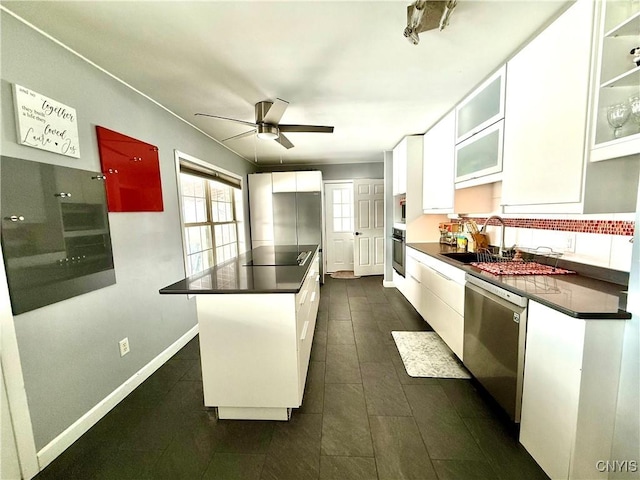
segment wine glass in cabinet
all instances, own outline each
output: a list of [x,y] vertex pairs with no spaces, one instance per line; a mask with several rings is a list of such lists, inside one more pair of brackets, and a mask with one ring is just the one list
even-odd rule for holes
[[621,1],[617,0],[608,0],[601,3],[600,19],[596,36],[598,40],[597,53],[596,91],[594,97],[593,144],[591,154],[591,161],[598,161],[640,153],[640,125],[631,119],[616,127],[609,122],[611,106],[625,104],[632,111],[631,98],[640,94],[640,66],[636,65],[632,52],[636,47],[640,47],[640,2],[632,0]]

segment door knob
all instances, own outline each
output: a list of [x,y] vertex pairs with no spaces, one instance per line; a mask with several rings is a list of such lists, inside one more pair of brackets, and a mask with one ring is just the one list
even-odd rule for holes
[[354,235],[359,236],[357,235],[361,235],[361,232],[354,232]]

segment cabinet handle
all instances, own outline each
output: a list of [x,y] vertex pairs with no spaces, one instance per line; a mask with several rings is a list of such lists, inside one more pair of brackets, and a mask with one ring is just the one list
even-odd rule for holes
[[8,217],[5,217],[6,220],[9,220],[13,222],[24,221],[25,219],[25,217],[21,215],[12,215]]
[[306,339],[307,331],[308,331],[309,321],[307,320],[304,325],[303,328],[303,330],[301,334],[300,340],[303,341]]
[[142,161],[142,157],[139,157],[135,156],[129,160],[132,160],[130,161],[138,162]]
[[102,174],[99,174],[99,175],[91,177],[92,179],[97,180],[106,180],[106,176]]
[[61,192],[60,193],[56,193],[54,196],[62,198],[68,198],[72,196],[71,193]]
[[306,289],[303,293],[299,302],[300,305],[304,304],[305,302],[308,291]]
[[419,280],[414,276],[410,274],[409,276],[418,283],[421,284],[421,281]]
[[431,270],[440,276],[448,281],[452,281],[452,279],[444,274],[442,273],[430,266],[427,267],[431,269]]
[[314,292],[316,291],[312,292],[312,295],[310,301],[312,304],[315,300],[316,296],[316,292]]
[[319,282],[320,280],[320,275],[317,275],[316,280],[316,282]]
[[108,169],[108,173],[113,174],[117,174],[118,172],[118,170],[116,169],[110,169],[112,168]]

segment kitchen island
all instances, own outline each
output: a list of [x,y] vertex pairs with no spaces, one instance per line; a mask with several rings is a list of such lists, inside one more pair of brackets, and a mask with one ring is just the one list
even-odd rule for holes
[[290,246],[260,247],[202,273],[179,281],[160,290],[160,294],[186,294],[195,295],[199,328],[204,398],[205,406],[217,407],[218,418],[225,419],[288,420],[292,408],[300,407],[302,401],[319,301],[320,289],[319,257],[317,245],[294,245]]

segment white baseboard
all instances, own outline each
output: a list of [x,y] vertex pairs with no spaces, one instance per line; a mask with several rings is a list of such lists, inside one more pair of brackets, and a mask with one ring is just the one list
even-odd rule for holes
[[198,325],[196,325],[127,380],[115,390],[96,405],[40,450],[37,454],[40,471],[41,471],[102,418],[128,395],[182,348],[198,333]]
[[393,281],[384,280],[383,283],[383,287],[387,288],[391,288],[395,287],[395,285]]

